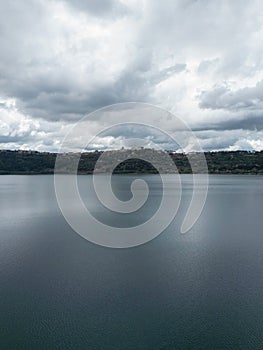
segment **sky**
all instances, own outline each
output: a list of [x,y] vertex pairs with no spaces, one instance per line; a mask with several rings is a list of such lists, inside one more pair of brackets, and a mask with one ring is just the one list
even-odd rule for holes
[[[112,104],[130,102],[143,102],[158,106],[181,118],[194,132],[204,150],[263,150],[263,1],[225,0],[162,0],[66,0],[62,1],[48,0],[1,1],[0,8],[0,149],[31,149],[41,151],[58,151],[65,135],[80,118],[98,109]],[[103,149],[130,145],[130,136],[119,128],[117,133],[101,137],[94,147]],[[87,125],[87,138],[100,131],[102,124],[107,125],[99,113]],[[173,136],[176,122],[155,118],[155,126],[166,130]],[[115,115],[111,122],[120,123],[129,119],[123,110]],[[147,113],[139,118],[145,123],[152,124],[152,114]]]

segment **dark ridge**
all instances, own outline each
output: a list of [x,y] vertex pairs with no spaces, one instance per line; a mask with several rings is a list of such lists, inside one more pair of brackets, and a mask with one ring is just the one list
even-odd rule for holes
[[[209,173],[214,174],[263,174],[263,151],[256,152],[242,151],[220,151],[216,152],[206,152],[205,155],[207,162]],[[57,154],[55,153],[31,151],[22,151],[0,150],[0,174],[53,174],[55,162]],[[157,173],[157,170],[148,162],[136,158],[132,158],[121,162],[115,169],[113,173]],[[92,174],[96,163],[103,152],[100,151],[82,153],[80,159],[78,169],[78,174]],[[167,151],[178,168],[179,173],[192,173],[191,168],[186,154]],[[117,151],[109,151],[109,159],[116,159],[121,152],[131,152],[131,150],[119,150]],[[70,162],[71,157],[76,157],[77,153],[66,153],[62,156],[65,158],[65,164]],[[109,167],[106,163],[101,163],[98,172],[105,172],[109,171]],[[68,173],[71,171],[66,167],[61,169],[61,173]],[[152,154],[158,151],[148,150]],[[170,172],[164,168],[161,172]]]

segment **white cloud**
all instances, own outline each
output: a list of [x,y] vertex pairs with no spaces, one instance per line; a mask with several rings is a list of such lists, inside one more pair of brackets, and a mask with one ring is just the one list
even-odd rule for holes
[[[186,0],[145,1],[131,0],[122,1],[114,0],[93,1],[65,0],[22,0],[13,2],[1,2],[0,9],[1,35],[0,40],[1,53],[0,64],[0,92],[5,104],[1,110],[0,127],[1,147],[56,150],[70,124],[84,114],[106,105],[119,102],[140,101],[157,104],[182,117],[193,128],[213,135],[213,130],[217,130],[217,137],[212,147],[212,140],[203,139],[203,147],[212,148],[242,147],[259,149],[262,145],[261,138],[263,108],[262,97],[263,65],[263,28],[262,24],[263,8],[260,0],[231,2],[224,0],[219,2]],[[90,130],[98,129],[100,122],[90,124]],[[152,116],[144,115],[144,122],[151,122]],[[169,128],[173,130],[173,121],[166,121]],[[240,140],[233,136],[238,132],[242,134]],[[121,145],[126,141],[116,140]],[[7,103],[16,104],[8,108]]]

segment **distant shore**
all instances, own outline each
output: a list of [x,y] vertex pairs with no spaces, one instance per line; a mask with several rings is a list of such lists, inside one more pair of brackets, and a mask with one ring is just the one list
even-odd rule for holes
[[[26,151],[0,150],[0,175],[26,175],[53,174],[54,170],[57,153],[30,151]],[[263,151],[256,152],[242,151],[219,151],[217,152],[205,152],[205,156],[207,161],[208,171],[211,174],[240,174],[263,175]],[[135,158],[133,159],[128,159],[122,162],[115,168],[114,173],[119,174],[155,174],[159,172],[149,163],[139,159]],[[78,174],[92,174],[96,163],[104,151],[95,151],[93,152],[85,152],[81,154],[78,169]],[[180,174],[192,174],[191,168],[186,154],[167,151],[174,162]],[[131,150],[118,150],[114,151],[109,151],[109,159],[117,160],[119,154],[125,152],[131,152]],[[65,153],[63,156],[67,164],[78,154],[74,153]],[[102,163],[98,173],[108,173],[109,169],[108,164]],[[65,174],[70,173],[70,169],[66,168],[60,172]],[[169,170],[163,169],[162,173],[169,173]],[[158,152],[153,150],[149,150],[149,152]]]

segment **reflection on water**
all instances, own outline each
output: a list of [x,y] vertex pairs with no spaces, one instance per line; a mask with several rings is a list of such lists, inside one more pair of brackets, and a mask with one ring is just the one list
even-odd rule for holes
[[[190,200],[192,188],[191,176],[182,176],[183,188],[182,204],[174,222],[156,239],[142,246],[123,250],[103,248],[86,241],[72,231],[63,218],[56,204],[52,176],[0,176],[0,220],[1,224],[0,249],[0,349],[144,349],[261,349],[263,341],[263,238],[262,234],[263,214],[263,176],[210,176],[210,187],[207,202],[202,215],[191,231],[183,236],[178,231]],[[150,198],[142,211],[135,214],[115,214],[100,206],[92,190],[91,176],[80,176],[79,185],[84,201],[97,218],[105,222],[121,227],[138,224],[146,219],[158,208],[162,191],[159,176],[144,176],[150,187]],[[113,181],[116,194],[120,199],[127,199],[131,195],[129,186],[134,176],[116,176]]]

